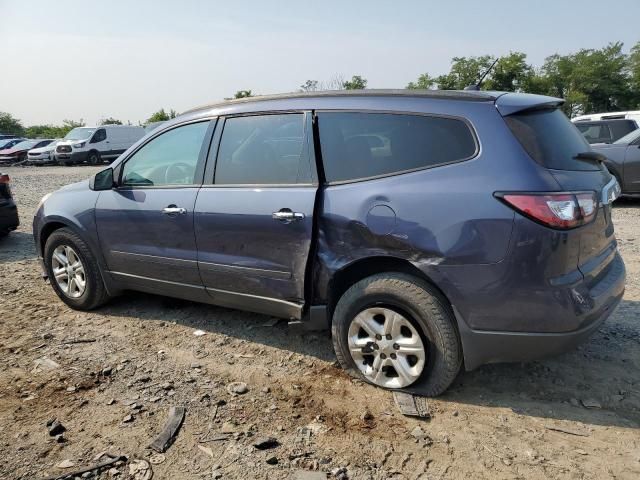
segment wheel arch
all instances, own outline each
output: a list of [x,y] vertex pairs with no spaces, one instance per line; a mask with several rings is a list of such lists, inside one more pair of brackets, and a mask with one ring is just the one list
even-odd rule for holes
[[344,266],[335,272],[330,278],[328,288],[328,299],[327,310],[329,321],[331,321],[334,309],[341,296],[353,285],[359,281],[369,276],[381,273],[404,273],[413,276],[422,280],[429,284],[441,298],[445,305],[450,311],[453,319],[454,317],[452,308],[452,304],[440,287],[426,274],[407,259],[393,256],[371,256],[358,259]]

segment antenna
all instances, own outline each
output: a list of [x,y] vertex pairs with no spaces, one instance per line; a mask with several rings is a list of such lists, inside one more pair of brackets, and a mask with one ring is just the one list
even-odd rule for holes
[[477,84],[473,85],[469,85],[463,89],[465,90],[479,91],[482,84],[485,78],[491,71],[497,63],[501,57],[497,57],[494,61],[488,68],[481,76]]

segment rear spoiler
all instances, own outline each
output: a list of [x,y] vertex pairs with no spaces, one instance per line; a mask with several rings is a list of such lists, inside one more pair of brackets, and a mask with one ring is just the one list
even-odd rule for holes
[[550,109],[557,108],[564,104],[563,99],[548,96],[520,93],[508,93],[498,97],[495,102],[495,106],[502,116],[506,116],[527,111],[543,109]]

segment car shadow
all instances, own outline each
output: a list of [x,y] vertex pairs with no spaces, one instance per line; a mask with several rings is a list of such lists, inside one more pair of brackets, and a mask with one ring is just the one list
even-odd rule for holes
[[640,205],[640,197],[622,197],[618,199],[613,203],[613,208],[616,209],[638,208]]
[[20,231],[14,231],[5,236],[0,238],[0,264],[19,261],[35,259],[37,256],[32,234]]
[[[450,388],[438,401],[456,404],[467,404],[499,409],[509,409],[517,414],[548,420],[568,420],[594,425],[640,428],[640,384],[637,373],[640,369],[640,325],[636,320],[640,315],[640,301],[623,301],[608,321],[584,344],[577,349],[554,358],[534,362],[487,365],[470,372],[462,372]],[[336,361],[328,332],[308,332],[298,324],[289,324],[284,320],[274,324],[272,317],[139,293],[127,293],[100,310],[105,314],[119,316],[138,316],[141,320],[172,321],[182,325],[316,358],[328,362]],[[585,408],[584,404],[592,405],[596,408]]]

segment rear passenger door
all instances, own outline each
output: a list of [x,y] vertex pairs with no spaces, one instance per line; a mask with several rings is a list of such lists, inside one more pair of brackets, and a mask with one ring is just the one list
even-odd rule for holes
[[297,112],[277,114],[255,114],[222,118],[216,131],[205,175],[205,183],[199,192],[195,207],[195,233],[198,250],[198,264],[203,284],[217,304],[291,318],[300,318],[304,301],[305,270],[311,246],[317,186],[310,113]]

